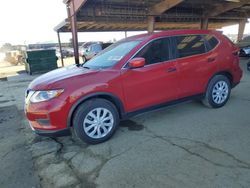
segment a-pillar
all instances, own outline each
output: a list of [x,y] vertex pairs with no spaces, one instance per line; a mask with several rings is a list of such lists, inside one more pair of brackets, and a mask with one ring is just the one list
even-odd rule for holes
[[241,20],[240,19],[238,31],[238,36],[237,41],[238,43],[241,39],[242,40],[244,32],[245,27],[247,20],[245,19]]
[[155,20],[154,16],[148,16],[148,33],[150,33],[154,32]]
[[204,18],[202,18],[201,21],[200,25],[200,29],[204,29],[204,30],[208,29],[208,18],[206,17]]

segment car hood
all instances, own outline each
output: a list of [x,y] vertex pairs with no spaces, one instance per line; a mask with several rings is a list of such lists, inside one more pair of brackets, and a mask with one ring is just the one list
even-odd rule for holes
[[99,72],[99,70],[93,70],[84,68],[80,66],[81,67],[79,67],[75,65],[71,65],[66,67],[57,69],[49,72],[38,77],[31,82],[28,88],[28,89],[35,90],[41,90],[52,89],[54,84],[63,80],[77,76],[82,75],[87,75]]

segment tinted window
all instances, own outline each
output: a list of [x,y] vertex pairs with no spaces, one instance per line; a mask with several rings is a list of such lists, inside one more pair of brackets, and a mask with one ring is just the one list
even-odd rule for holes
[[165,38],[166,39],[158,39],[153,41],[148,44],[140,51],[139,52],[135,57],[141,57],[145,58],[146,62],[147,65],[156,63],[166,61],[170,59],[168,44],[169,44],[169,39]]
[[210,35],[205,35],[205,38],[208,42],[208,51],[209,51],[215,48],[219,42],[214,36]]
[[194,55],[199,54],[205,53],[206,51],[203,37],[200,35],[186,35],[184,36],[176,36],[177,47],[177,51],[179,55],[179,57],[185,57]]

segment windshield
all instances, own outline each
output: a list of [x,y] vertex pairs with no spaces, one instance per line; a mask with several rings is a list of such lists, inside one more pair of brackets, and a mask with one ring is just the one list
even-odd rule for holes
[[136,46],[141,42],[139,41],[121,41],[109,46],[109,47],[102,51],[96,56],[82,65],[83,67],[96,69],[99,68],[107,68],[111,67],[117,63],[119,61]]

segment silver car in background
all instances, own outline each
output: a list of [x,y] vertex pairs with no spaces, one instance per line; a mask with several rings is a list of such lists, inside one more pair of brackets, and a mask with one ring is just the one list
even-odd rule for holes
[[250,56],[250,36],[247,36],[242,39],[242,40],[237,43],[237,45],[240,49],[240,53],[239,55],[243,57]]
[[244,47],[240,48],[240,54],[239,55],[243,57],[248,57],[249,56],[250,58],[250,46],[246,46],[248,47]]
[[82,58],[83,62],[84,63],[92,58],[96,55],[101,51],[112,44],[112,43],[93,42],[88,42],[84,43],[81,47],[80,46],[79,53]]

